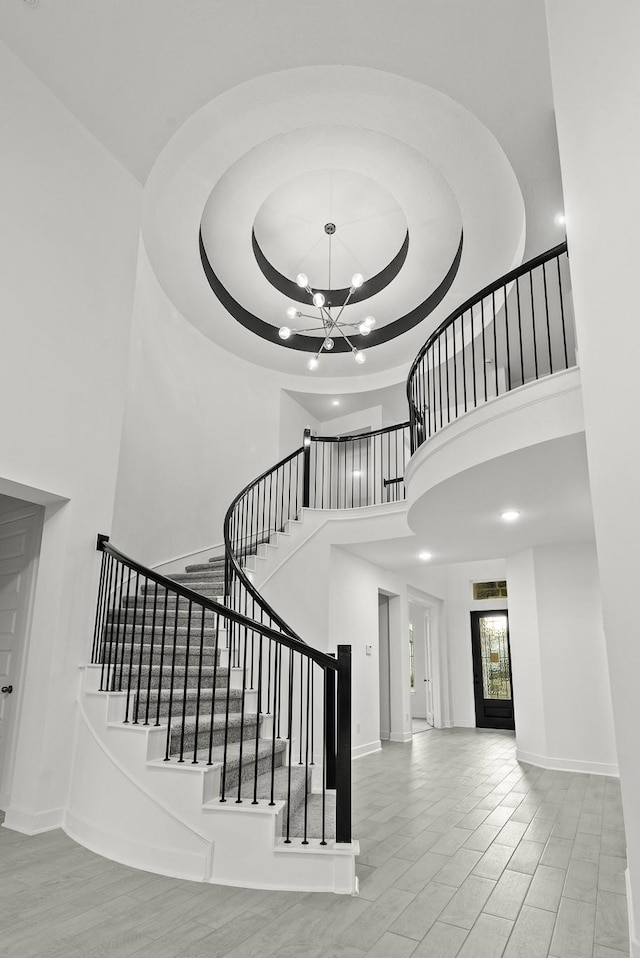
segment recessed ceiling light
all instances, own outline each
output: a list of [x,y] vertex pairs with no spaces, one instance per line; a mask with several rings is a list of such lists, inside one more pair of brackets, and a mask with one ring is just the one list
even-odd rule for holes
[[332,402],[332,405],[335,406],[339,406],[340,404],[340,400],[336,399],[335,398]]
[[521,513],[517,510],[505,510],[499,515],[504,521],[511,522],[517,520],[520,516]]
[[360,470],[353,470],[352,472],[352,476],[354,477],[358,477],[362,474]]
[[555,224],[559,226],[565,225],[566,221],[565,213],[559,212],[554,219]]
[[429,560],[432,556],[431,552],[425,551],[421,551],[423,552],[418,553],[418,557],[421,561],[425,561]]

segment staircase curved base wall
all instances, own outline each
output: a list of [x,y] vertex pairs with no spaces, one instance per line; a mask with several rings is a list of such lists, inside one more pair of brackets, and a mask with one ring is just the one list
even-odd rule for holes
[[70,793],[63,828],[71,838],[96,853],[129,866],[164,875],[196,881],[275,890],[320,891],[351,895],[356,890],[355,858],[359,851],[358,843],[321,845],[317,839],[304,846],[299,838],[286,845],[281,836],[283,803],[236,804],[234,800],[219,802],[219,769],[213,766],[163,762],[165,727],[123,724],[126,693],[97,692],[101,668],[87,666],[79,699],[79,715]]

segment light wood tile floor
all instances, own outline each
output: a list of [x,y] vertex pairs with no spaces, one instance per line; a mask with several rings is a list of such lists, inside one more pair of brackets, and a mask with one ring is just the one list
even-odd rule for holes
[[618,782],[611,778],[547,771],[516,763],[513,734],[453,728],[418,735],[411,744],[386,743],[382,752],[354,762],[354,834],[361,842],[359,897],[258,891],[200,884],[155,876],[102,859],[74,843],[59,830],[31,838],[0,828],[0,955],[4,958],[313,958],[602,958],[629,956],[624,878],[625,844]]

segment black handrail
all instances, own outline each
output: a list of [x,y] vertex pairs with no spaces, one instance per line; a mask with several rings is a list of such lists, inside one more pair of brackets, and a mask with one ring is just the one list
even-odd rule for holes
[[355,508],[403,500],[405,496],[404,473],[410,454],[410,422],[403,423],[362,433],[336,437],[312,436],[308,429],[305,433],[305,496],[304,505],[317,509],[334,509]]
[[219,766],[221,801],[286,801],[285,843],[292,842],[292,800],[303,802],[302,842],[308,845],[308,814],[313,766],[319,761],[324,769],[320,784],[323,845],[330,836],[326,803],[326,789],[336,789],[336,841],[351,841],[350,756],[350,646],[338,646],[337,659],[147,568],[110,545],[107,536],[99,535],[97,545],[102,561],[91,662],[101,666],[100,690],[126,692],[125,723],[166,727],[164,760]]
[[[266,619],[280,630],[302,644],[306,644],[256,589],[245,571],[246,560],[256,554],[260,545],[266,545],[274,533],[283,529],[287,521],[298,516],[302,503],[302,496],[295,495],[295,511],[285,507],[291,505],[291,463],[296,462],[296,485],[299,480],[299,460],[305,449],[301,447],[290,454],[247,484],[238,494],[229,506],[223,522],[223,534],[225,549],[225,594],[233,607],[243,606],[254,618],[258,610],[262,622]],[[289,466],[289,486],[285,487],[285,466]],[[269,481],[269,496],[265,491]],[[274,476],[276,477],[274,497]],[[261,488],[265,494],[260,495]]]
[[407,380],[412,453],[432,434],[471,408],[525,383],[575,365],[575,340],[570,301],[565,295],[570,286],[568,267],[567,244],[563,242],[512,270],[471,297],[447,317],[430,336],[413,361]]

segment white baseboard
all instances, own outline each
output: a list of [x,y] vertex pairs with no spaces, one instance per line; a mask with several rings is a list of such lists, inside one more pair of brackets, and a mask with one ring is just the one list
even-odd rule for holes
[[413,735],[411,731],[407,732],[399,733],[390,733],[390,741],[404,743],[412,741]]
[[585,761],[576,759],[556,758],[529,752],[516,747],[516,760],[535,765],[547,769],[619,777],[619,769],[617,764],[611,764]]
[[352,759],[360,758],[366,755],[381,751],[382,747],[381,740],[380,739],[358,746],[352,747]]
[[28,835],[36,835],[51,830],[62,827],[64,819],[65,809],[59,808],[37,813],[25,812],[9,807],[5,813],[4,827]]
[[636,936],[631,885],[629,875],[628,867],[625,871],[626,894],[628,911],[630,950],[630,958],[640,958],[640,939]]

